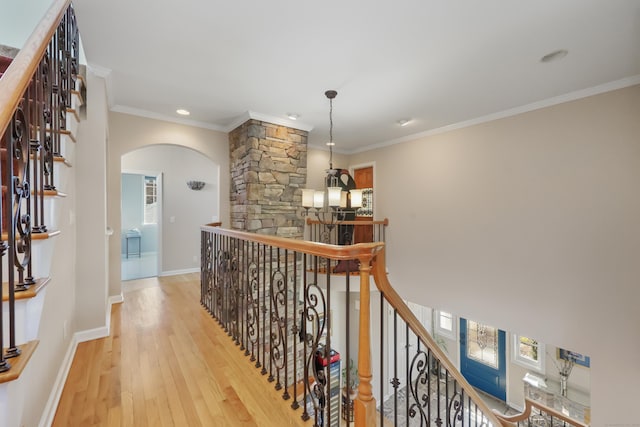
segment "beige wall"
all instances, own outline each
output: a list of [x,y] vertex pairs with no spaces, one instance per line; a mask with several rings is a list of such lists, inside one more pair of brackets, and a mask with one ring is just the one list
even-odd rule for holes
[[[319,190],[324,189],[324,179],[326,175],[326,170],[329,169],[329,163],[330,153],[324,149],[320,150],[309,146],[307,157],[307,188],[313,188]],[[333,152],[333,166],[336,168],[349,168],[349,160],[348,155],[340,154]]]
[[[110,134],[108,160],[108,222],[114,231],[114,237],[110,242],[109,259],[110,295],[116,295],[120,293],[120,221],[120,188],[121,158],[123,154],[146,146],[157,145],[176,145],[190,148],[201,153],[215,163],[220,166],[220,219],[225,227],[229,225],[229,160],[228,139],[226,133],[187,126],[174,123],[111,112],[109,116],[109,130]],[[164,250],[169,251],[172,245],[167,245]],[[172,256],[168,252],[165,256]]]
[[390,280],[404,298],[426,306],[439,307],[509,330],[514,331],[591,356],[593,425],[636,423],[636,393],[624,393],[640,382],[640,340],[639,279],[640,223],[640,85],[629,88],[351,156],[350,165],[376,161],[376,195],[378,216],[391,218],[387,237]]

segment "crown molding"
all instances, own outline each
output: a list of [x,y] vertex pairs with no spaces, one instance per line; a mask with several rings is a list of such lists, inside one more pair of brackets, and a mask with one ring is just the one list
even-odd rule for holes
[[251,111],[246,111],[229,125],[225,128],[226,132],[230,132],[248,120],[252,119],[292,128],[309,132],[313,129],[313,126],[305,123],[284,118]]
[[120,105],[115,105],[110,108],[110,111],[127,114],[151,119],[164,121],[211,130],[228,133],[225,127],[203,122],[175,117],[132,107]]
[[345,154],[354,154],[394,145],[448,132],[521,114],[565,103],[640,84],[640,75],[633,76],[610,82],[600,85],[572,92],[499,112],[437,128],[391,140],[351,150],[346,151]]

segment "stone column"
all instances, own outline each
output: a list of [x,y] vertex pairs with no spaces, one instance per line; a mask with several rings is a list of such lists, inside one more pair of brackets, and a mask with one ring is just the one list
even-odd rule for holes
[[250,119],[229,133],[230,150],[231,192],[230,196],[231,208],[231,225],[233,229],[284,237],[303,238],[304,221],[299,214],[301,203],[301,189],[306,186],[307,166],[307,140],[308,132],[253,119]]

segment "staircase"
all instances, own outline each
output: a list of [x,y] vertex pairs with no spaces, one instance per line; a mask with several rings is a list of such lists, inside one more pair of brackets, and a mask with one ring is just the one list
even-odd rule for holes
[[[30,53],[17,57],[0,56],[0,175],[2,179],[0,260],[2,264],[2,276],[0,332],[0,426],[15,427],[25,425],[24,415],[26,402],[33,397],[30,393],[34,386],[29,382],[37,373],[39,367],[29,363],[42,339],[49,339],[40,332],[45,307],[51,310],[51,300],[58,296],[47,297],[48,290],[57,283],[52,270],[54,266],[73,270],[73,260],[65,256],[63,248],[75,243],[75,233],[65,237],[63,229],[70,226],[64,221],[65,215],[71,218],[67,194],[62,192],[67,186],[72,187],[75,181],[73,167],[76,140],[83,104],[84,79],[79,75],[78,52],[78,34],[72,9],[65,6],[59,16],[53,17],[52,33],[28,66]],[[71,326],[64,322],[63,335],[66,340]],[[5,54],[13,49],[0,49]]]

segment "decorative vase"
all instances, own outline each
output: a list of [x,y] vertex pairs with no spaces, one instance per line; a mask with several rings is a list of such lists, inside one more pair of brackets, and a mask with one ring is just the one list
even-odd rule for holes
[[566,397],[567,397],[567,389],[568,375],[563,375],[561,372],[560,377],[560,392],[561,396]]

